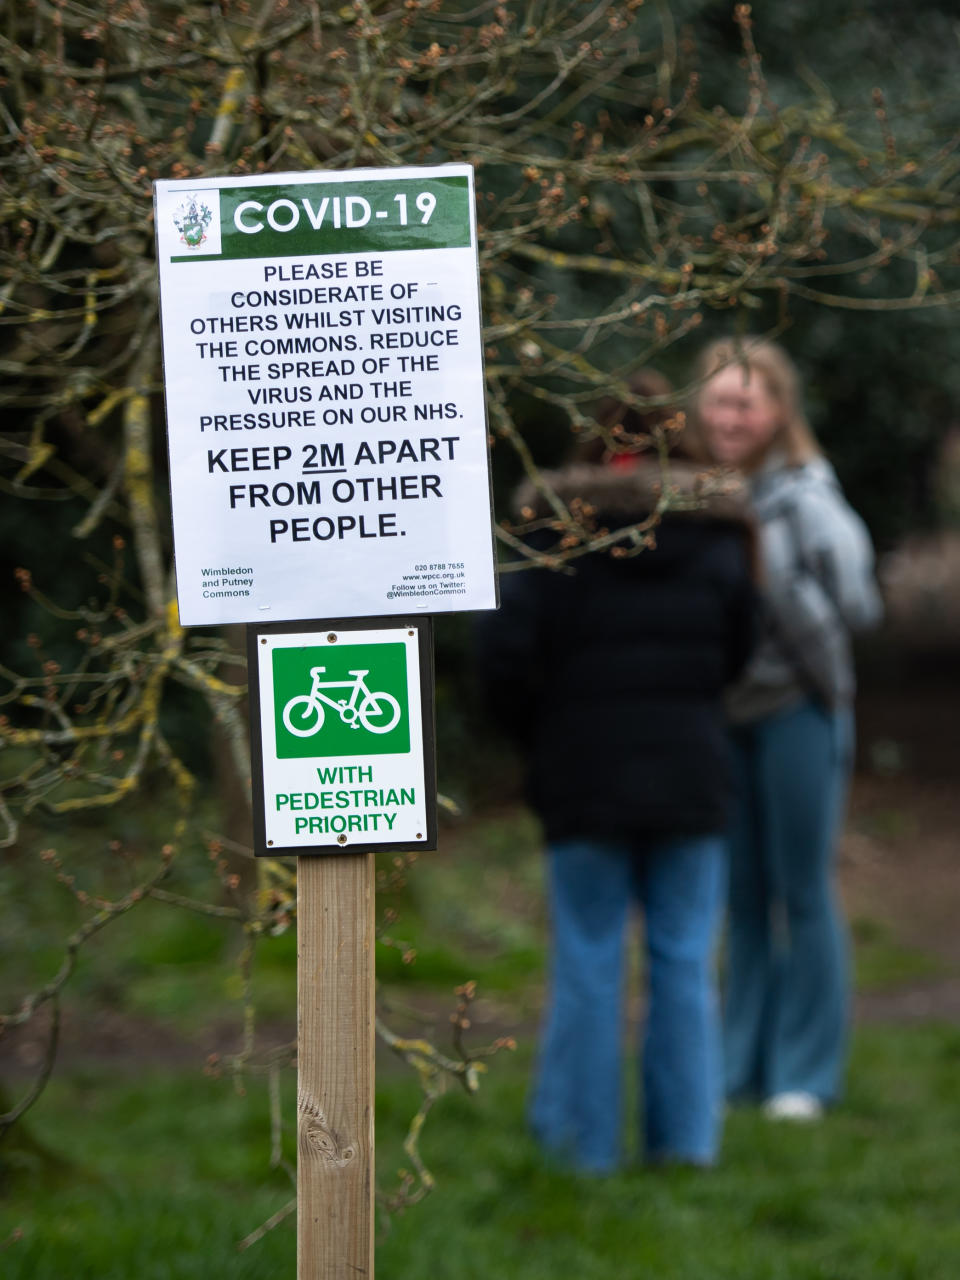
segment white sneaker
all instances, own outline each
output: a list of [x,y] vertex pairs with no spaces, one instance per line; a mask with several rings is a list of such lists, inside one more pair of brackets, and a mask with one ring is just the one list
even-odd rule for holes
[[763,1106],[763,1113],[768,1119],[812,1122],[821,1119],[824,1113],[823,1104],[816,1096],[804,1091],[789,1091],[776,1094],[766,1100]]

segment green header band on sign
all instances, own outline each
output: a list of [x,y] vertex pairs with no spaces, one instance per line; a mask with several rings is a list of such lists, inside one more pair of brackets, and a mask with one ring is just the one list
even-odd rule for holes
[[226,260],[349,253],[381,253],[404,250],[469,247],[471,243],[468,181],[465,175],[416,179],[307,183],[278,186],[231,187],[218,191],[222,253],[201,256],[179,255],[170,258],[174,262]]

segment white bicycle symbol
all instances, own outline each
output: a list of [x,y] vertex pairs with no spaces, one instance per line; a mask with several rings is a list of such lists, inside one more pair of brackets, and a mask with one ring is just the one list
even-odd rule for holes
[[[400,706],[396,698],[384,691],[370,692],[365,682],[370,669],[350,671],[353,680],[321,681],[326,667],[311,667],[312,686],[309,694],[295,696],[286,703],[282,713],[283,723],[290,733],[298,737],[309,737],[320,731],[325,721],[324,703],[336,711],[342,721],[353,729],[359,728],[361,723],[369,732],[380,734],[390,732],[400,719]],[[334,699],[323,693],[322,689],[351,689],[349,698]]]

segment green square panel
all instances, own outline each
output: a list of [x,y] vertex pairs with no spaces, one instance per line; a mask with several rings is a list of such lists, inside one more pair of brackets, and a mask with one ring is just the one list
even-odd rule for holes
[[406,646],[402,643],[280,647],[273,650],[274,713],[276,729],[277,754],[280,759],[398,754],[410,752],[410,737]]

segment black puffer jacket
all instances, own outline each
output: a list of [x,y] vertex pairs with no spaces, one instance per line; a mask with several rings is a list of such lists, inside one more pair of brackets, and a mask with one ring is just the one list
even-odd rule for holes
[[[721,691],[739,675],[754,647],[758,606],[752,577],[752,531],[739,493],[705,498],[699,510],[665,515],[656,532],[657,548],[621,559],[601,550],[574,561],[575,573],[536,568],[501,576],[501,610],[483,616],[477,628],[477,657],[482,689],[492,715],[523,749],[528,765],[528,795],[549,839],[577,836],[656,837],[713,832],[725,827],[732,787]],[[654,464],[629,473],[598,466],[578,466],[548,478],[566,504],[578,498],[594,509],[596,525],[614,530],[645,519],[655,503],[660,471]],[[694,469],[677,466],[670,477],[681,491],[697,485]],[[517,502],[545,516],[543,501],[528,491]]]

